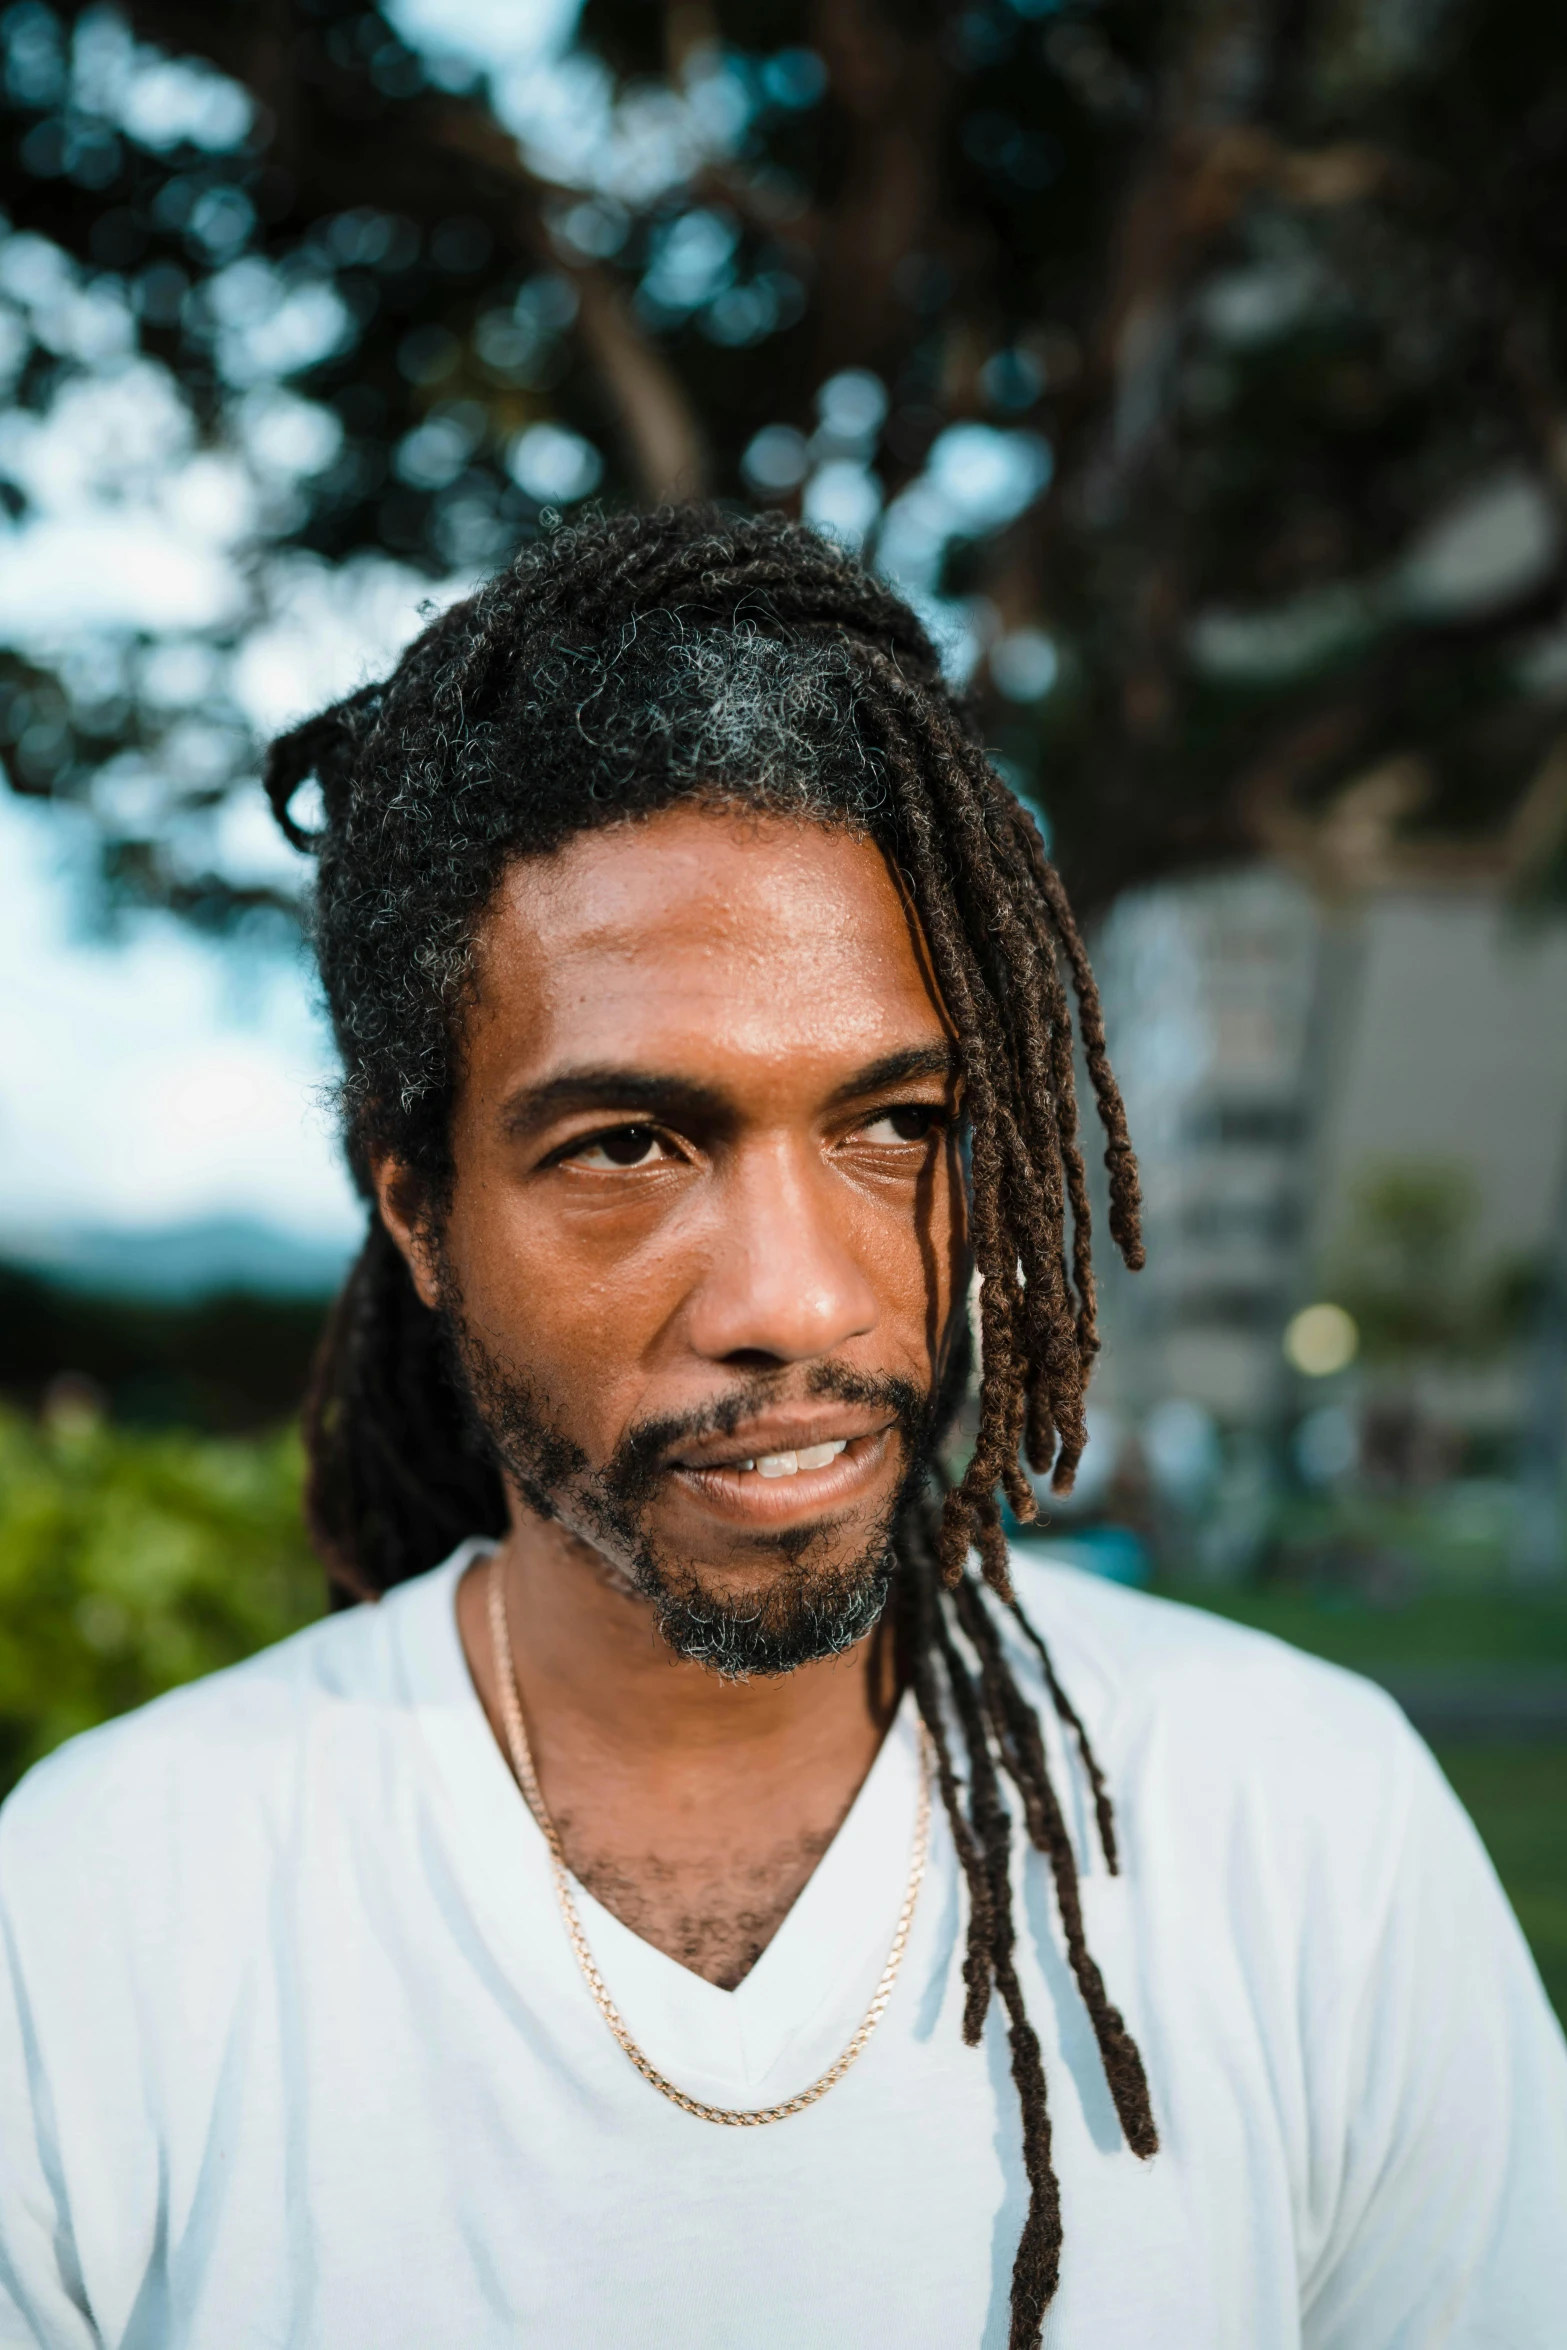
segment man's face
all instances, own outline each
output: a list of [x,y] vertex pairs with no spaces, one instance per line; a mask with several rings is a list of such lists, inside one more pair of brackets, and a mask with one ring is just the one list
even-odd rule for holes
[[453,1131],[455,1181],[438,1257],[416,1264],[426,1300],[446,1308],[475,1404],[497,1445],[519,1514],[587,1543],[653,1599],[673,1645],[729,1670],[779,1670],[857,1638],[880,1610],[892,1518],[927,1440],[929,1407],[966,1261],[952,1040],[908,905],[875,844],[809,823],[688,807],[577,839],[554,857],[513,867],[483,932]]

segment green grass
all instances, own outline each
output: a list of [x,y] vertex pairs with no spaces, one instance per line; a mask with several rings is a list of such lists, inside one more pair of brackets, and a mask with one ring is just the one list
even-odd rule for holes
[[1404,1667],[1519,1664],[1567,1666],[1567,1592],[1536,1595],[1493,1590],[1431,1590],[1389,1606],[1287,1590],[1219,1590],[1183,1583],[1169,1595],[1273,1634],[1316,1655],[1370,1674]]

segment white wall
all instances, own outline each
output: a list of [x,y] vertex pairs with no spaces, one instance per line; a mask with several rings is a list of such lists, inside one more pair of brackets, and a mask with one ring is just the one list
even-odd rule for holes
[[1342,1225],[1351,1186],[1368,1164],[1382,1157],[1460,1163],[1470,1171],[1479,1199],[1474,1244],[1484,1256],[1533,1252],[1545,1244],[1567,1152],[1567,923],[1532,932],[1488,892],[1436,889],[1389,891],[1326,923],[1324,953],[1351,959],[1324,1042],[1315,1237],[1329,1243]]

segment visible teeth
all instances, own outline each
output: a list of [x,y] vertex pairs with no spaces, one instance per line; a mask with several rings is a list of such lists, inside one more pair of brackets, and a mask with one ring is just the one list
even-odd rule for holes
[[810,1471],[826,1467],[846,1450],[848,1439],[831,1441],[808,1448],[745,1459],[733,1465],[738,1473],[754,1472],[766,1478],[791,1477],[802,1470]]

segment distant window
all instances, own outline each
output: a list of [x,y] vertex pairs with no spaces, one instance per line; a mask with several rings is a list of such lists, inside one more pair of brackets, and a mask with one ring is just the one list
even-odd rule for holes
[[1221,1200],[1198,1200],[1186,1212],[1182,1224],[1188,1238],[1206,1242],[1245,1240],[1267,1244],[1284,1244],[1293,1241],[1300,1232],[1303,1218],[1300,1203],[1289,1196],[1260,1201],[1228,1202]]
[[1305,1133],[1305,1118],[1299,1104],[1261,1101],[1221,1101],[1203,1105],[1193,1113],[1189,1133],[1196,1144],[1226,1148],[1280,1148],[1299,1144]]
[[1201,1328],[1251,1334],[1276,1333],[1282,1319],[1281,1293],[1271,1285],[1216,1284],[1209,1287],[1186,1289],[1171,1299],[1166,1310],[1171,1327]]

